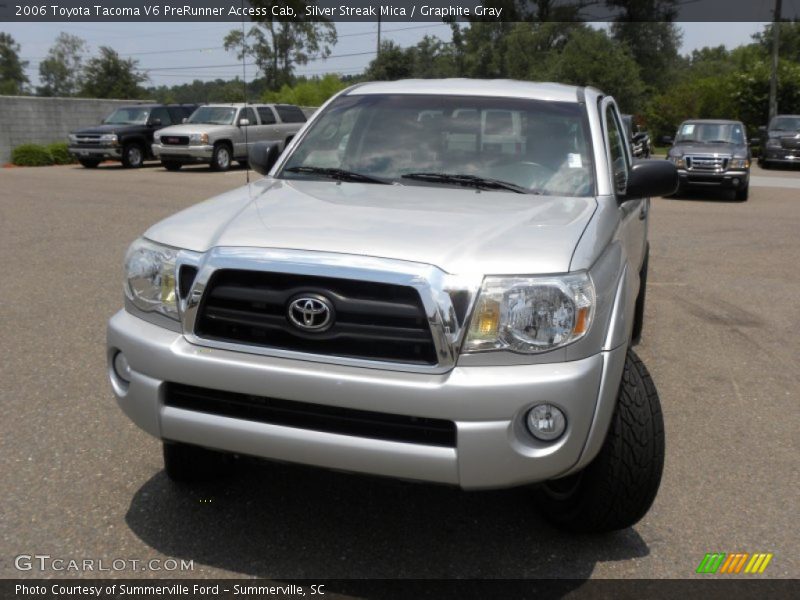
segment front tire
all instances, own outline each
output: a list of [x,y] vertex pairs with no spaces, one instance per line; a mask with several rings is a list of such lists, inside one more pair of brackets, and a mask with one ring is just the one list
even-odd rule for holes
[[142,167],[144,160],[144,149],[139,143],[132,143],[124,145],[122,152],[122,165],[126,168],[138,168]]
[[217,479],[231,472],[233,465],[233,456],[196,446],[173,442],[163,442],[163,451],[164,469],[169,479],[175,482],[196,482]]
[[597,457],[582,471],[562,479],[542,484],[537,491],[539,507],[549,521],[559,528],[573,532],[604,533],[626,528],[635,524],[647,513],[655,498],[661,481],[665,452],[664,425],[657,390],[644,364],[632,350],[628,350],[614,414],[604,443]]
[[747,201],[749,194],[749,185],[741,189],[736,190],[735,197],[737,201]]
[[232,158],[232,152],[231,147],[224,143],[220,143],[215,146],[213,152],[210,165],[210,168],[215,171],[225,171],[230,170]]
[[162,165],[166,170],[171,171],[176,171],[180,170],[183,166],[181,162],[177,161],[162,161]]
[[85,168],[92,169],[97,168],[100,163],[100,160],[88,159],[79,159],[79,163]]

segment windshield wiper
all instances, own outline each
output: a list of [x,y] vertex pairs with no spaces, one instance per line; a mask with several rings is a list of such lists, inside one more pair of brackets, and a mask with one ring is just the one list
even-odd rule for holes
[[478,188],[491,189],[502,189],[524,194],[539,193],[521,186],[505,181],[466,174],[453,174],[430,172],[422,172],[418,173],[410,173],[402,175],[402,178],[433,182],[450,183]]
[[381,184],[389,185],[388,181],[367,175],[338,168],[331,168],[307,166],[290,167],[285,169],[286,172],[311,174],[315,175],[319,175],[340,181],[344,181]]

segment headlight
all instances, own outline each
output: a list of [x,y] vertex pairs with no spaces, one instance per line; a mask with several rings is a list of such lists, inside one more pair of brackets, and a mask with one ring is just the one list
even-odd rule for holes
[[776,138],[771,138],[767,140],[766,145],[767,148],[780,148],[781,146],[780,140]]
[[684,156],[670,156],[669,159],[671,161],[675,164],[677,168],[685,168],[685,161],[683,157]]
[[76,135],[72,134],[68,134],[68,139],[69,143],[77,143],[78,140]]
[[749,168],[750,164],[749,159],[734,158],[730,160],[728,167],[730,169],[745,169]]
[[189,138],[190,144],[208,144],[209,137],[207,133],[190,134]]
[[118,138],[116,134],[104,134],[100,136],[99,141],[107,144],[116,145],[118,141]]
[[465,352],[493,350],[506,350],[522,353],[538,353],[569,344],[583,337],[590,328],[595,304],[595,292],[593,283],[587,273],[577,273],[572,275],[541,277],[486,277],[476,303],[464,348]]
[[124,286],[126,297],[140,310],[148,312],[158,312],[174,319],[178,318],[176,287],[175,261],[178,253],[177,249],[162,245],[140,238],[130,246],[125,259],[125,281]]

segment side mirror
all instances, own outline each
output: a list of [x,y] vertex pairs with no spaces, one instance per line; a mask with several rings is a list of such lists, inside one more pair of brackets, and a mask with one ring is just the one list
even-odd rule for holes
[[672,145],[674,140],[671,136],[662,136],[659,140],[660,145]]
[[155,118],[150,121],[150,126],[160,126],[162,123],[160,119],[159,118]]
[[628,177],[626,192],[623,200],[629,199],[671,195],[677,190],[679,182],[677,170],[674,164],[668,160],[658,159],[644,159],[634,161]]
[[251,124],[250,123],[249,119],[245,118],[241,118],[238,123],[240,127],[243,126],[248,126]]
[[255,171],[263,175],[267,175],[277,161],[280,154],[279,146],[277,143],[263,142],[257,142],[249,148],[248,159],[249,163]]

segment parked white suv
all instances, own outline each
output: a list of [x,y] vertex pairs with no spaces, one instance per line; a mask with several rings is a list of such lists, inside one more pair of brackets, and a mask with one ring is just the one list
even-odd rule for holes
[[[678,181],[675,166],[666,160],[633,161],[616,102],[596,89],[515,81],[417,80],[361,84],[343,91],[317,112],[279,158],[279,143],[254,145],[249,163],[267,177],[181,212],[153,226],[129,248],[125,261],[125,308],[111,319],[108,330],[108,374],[122,410],[140,427],[163,441],[166,475],[180,481],[225,473],[236,454],[478,489],[537,484],[538,505],[555,524],[576,531],[606,531],[631,526],[646,513],[658,491],[664,459],[664,430],[658,396],[650,375],[631,349],[642,333],[648,257],[649,196],[673,193]],[[517,115],[488,128],[486,115]]]
[[208,163],[212,169],[222,171],[229,169],[233,160],[246,163],[249,148],[255,143],[265,141],[278,143],[282,147],[291,140],[307,119],[299,107],[288,105],[234,103],[230,104],[210,104],[199,107],[184,124],[167,127],[155,133],[152,148],[154,156],[159,159],[167,170],[178,170],[185,163]]

